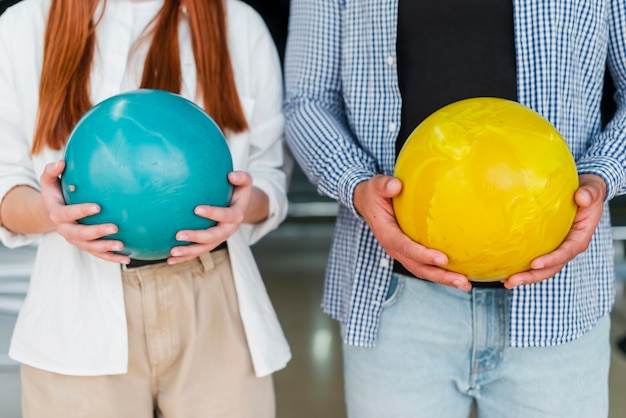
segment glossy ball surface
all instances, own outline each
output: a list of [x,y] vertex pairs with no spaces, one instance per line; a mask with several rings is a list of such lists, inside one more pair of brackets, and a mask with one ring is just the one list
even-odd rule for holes
[[197,230],[212,227],[216,223],[193,214],[197,205],[227,206],[233,189],[226,176],[233,169],[231,156],[225,137],[217,125],[200,107],[178,95],[159,90],[141,89],[111,97],[96,105],[83,116],[72,131],[65,150],[66,167],[61,177],[62,191],[67,204],[98,203],[102,212],[79,220],[85,224],[115,223],[120,231],[103,239],[119,239],[125,244],[122,253],[136,259],[149,260],[167,258],[172,247],[190,243],[175,240],[176,232],[185,229]]
[[428,117],[412,132],[399,154],[394,174],[403,184],[403,191],[392,201],[398,223],[405,234],[426,247],[440,250],[448,256],[449,264],[444,268],[464,274],[475,281],[496,281],[529,269],[532,260],[557,248],[570,230],[577,208],[573,196],[578,186],[578,177],[574,160],[566,143],[557,130],[539,114],[516,102],[498,98],[478,97],[459,101],[443,107]]

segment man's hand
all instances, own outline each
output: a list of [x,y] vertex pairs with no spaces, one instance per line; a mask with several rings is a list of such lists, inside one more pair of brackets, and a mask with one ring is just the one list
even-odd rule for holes
[[559,247],[550,253],[539,257],[532,261],[530,270],[513,275],[503,282],[505,287],[511,289],[519,285],[536,283],[552,277],[560,271],[566,263],[587,249],[602,215],[604,207],[604,199],[606,195],[606,184],[601,177],[589,174],[579,175],[579,187],[574,196],[575,201],[578,207],[572,226],[568,234]]
[[471,289],[471,285],[467,277],[461,274],[445,270],[440,266],[445,266],[448,262],[447,256],[440,251],[427,248],[417,243],[403,233],[396,221],[391,199],[399,194],[402,188],[401,180],[390,176],[377,175],[357,185],[354,195],[354,202],[356,209],[369,225],[374,235],[390,257],[394,258],[415,275],[421,278],[467,291]]

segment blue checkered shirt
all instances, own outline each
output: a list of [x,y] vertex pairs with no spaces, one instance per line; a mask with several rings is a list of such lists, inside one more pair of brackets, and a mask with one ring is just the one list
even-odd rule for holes
[[[356,213],[352,198],[356,184],[378,173],[392,175],[395,161],[395,144],[400,124],[401,102],[397,79],[396,48],[397,1],[319,0],[293,0],[285,64],[287,136],[291,149],[305,172],[320,192],[340,202],[336,231],[328,261],[322,309],[346,326],[345,343],[368,347],[375,345],[381,309],[391,277],[393,262],[378,243],[362,218]],[[579,172],[599,175],[605,180],[609,199],[626,191],[626,56],[626,1],[565,0],[561,1],[514,0],[515,43],[517,60],[518,99],[550,120],[566,139],[575,158]],[[515,347],[546,346],[565,343],[581,336],[611,309],[615,293],[613,255],[608,209],[604,215],[588,249],[569,263],[552,279],[514,289],[510,309],[510,345]],[[616,85],[618,110],[606,129],[602,132],[600,108],[604,71],[607,64]]]

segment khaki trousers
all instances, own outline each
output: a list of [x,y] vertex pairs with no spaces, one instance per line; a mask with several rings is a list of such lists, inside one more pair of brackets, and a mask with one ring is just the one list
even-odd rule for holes
[[220,250],[181,264],[171,266],[164,264],[151,265],[122,271],[129,338],[129,368],[127,374],[90,377],[60,375],[23,365],[21,369],[23,418],[106,418],[151,418],[155,416],[173,418],[271,418],[276,415],[272,377],[257,378],[254,373],[238,308],[237,297],[233,282],[228,250]]

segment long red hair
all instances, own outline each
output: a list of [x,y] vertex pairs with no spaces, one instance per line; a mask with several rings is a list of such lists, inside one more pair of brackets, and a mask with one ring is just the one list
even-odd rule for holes
[[[140,87],[165,90],[180,94],[182,79],[178,40],[178,23],[182,16],[182,7],[186,8],[191,34],[197,77],[197,94],[202,98],[205,110],[224,131],[241,132],[247,129],[247,124],[236,89],[228,48],[226,25],[226,12],[223,0],[165,0],[150,33],[152,40],[146,60]],[[46,147],[59,150],[64,146],[72,129],[85,112],[92,107],[89,95],[89,83],[95,45],[95,29],[98,22],[95,16],[99,0],[52,0],[45,32],[43,65],[39,90],[39,111],[31,153],[37,154]]]

